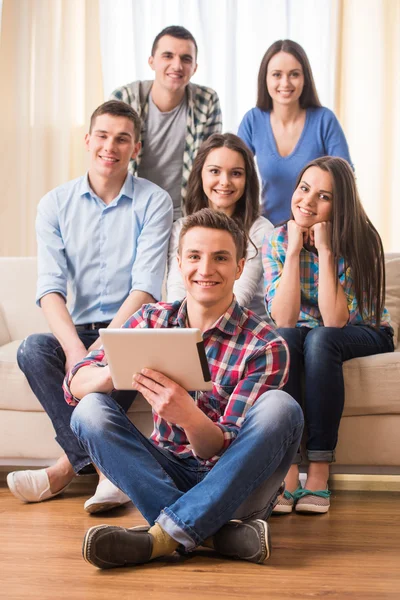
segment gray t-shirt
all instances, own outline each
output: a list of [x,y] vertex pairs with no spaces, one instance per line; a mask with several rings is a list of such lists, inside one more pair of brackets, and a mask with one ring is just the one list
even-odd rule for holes
[[187,115],[187,105],[186,94],[180,104],[169,112],[161,112],[154,103],[150,92],[149,101],[149,109],[142,136],[143,152],[138,171],[138,175],[153,182],[169,193],[173,202],[175,220],[182,216],[181,207],[181,198],[183,157],[185,144]]

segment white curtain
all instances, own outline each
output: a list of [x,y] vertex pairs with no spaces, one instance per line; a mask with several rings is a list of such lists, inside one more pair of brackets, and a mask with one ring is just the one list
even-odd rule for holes
[[300,43],[306,50],[313,69],[322,103],[332,109],[335,95],[335,28],[338,0],[167,0],[99,0],[104,93],[107,98],[115,88],[137,79],[153,79],[153,73],[147,63],[153,40],[164,27],[175,24],[182,25],[191,31],[199,45],[198,69],[192,81],[209,86],[218,92],[221,101],[224,130],[235,132],[245,112],[255,105],[257,86],[257,74],[262,57],[270,44],[279,39],[290,38]]

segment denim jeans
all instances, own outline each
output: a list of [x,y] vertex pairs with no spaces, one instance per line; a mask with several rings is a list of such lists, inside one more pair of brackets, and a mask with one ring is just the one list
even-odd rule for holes
[[95,393],[85,396],[75,410],[71,420],[71,428],[94,462],[115,485],[126,493],[151,525],[156,522],[187,550],[192,550],[232,518],[267,518],[271,511],[281,483],[284,479],[299,444],[303,427],[302,408],[284,391],[269,391],[260,397],[247,413],[237,437],[222,455],[212,469],[204,466],[195,457],[179,458],[170,451],[158,447],[138,431],[111,397],[105,394]]
[[[18,350],[17,357],[18,365],[25,375],[31,388],[51,420],[56,434],[56,440],[66,454],[76,474],[92,462],[89,456],[80,446],[75,436],[70,429],[70,420],[75,407],[66,404],[62,387],[63,380],[65,376],[65,366],[66,358],[63,350],[59,342],[54,335],[48,333],[30,335],[22,342]],[[98,330],[77,332],[80,339],[87,349],[98,339]],[[127,411],[133,400],[136,392],[117,392],[115,396],[119,402]]]
[[[367,326],[353,326],[349,325],[342,328],[320,327],[311,329],[306,327],[280,328],[276,331],[287,341],[290,352],[290,364],[289,379],[284,389],[304,408],[307,437],[307,457],[309,461],[331,462],[335,460],[335,448],[337,443],[339,426],[344,404],[344,393],[343,362],[353,358],[394,351],[392,336],[385,330],[377,331]],[[298,455],[294,462],[299,462],[300,455]]]

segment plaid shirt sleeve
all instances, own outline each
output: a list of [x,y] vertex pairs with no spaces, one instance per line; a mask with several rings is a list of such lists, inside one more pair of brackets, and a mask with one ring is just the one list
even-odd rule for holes
[[112,92],[109,99],[112,100],[119,100],[131,105],[133,104],[135,100],[132,94],[127,86],[123,86],[119,88],[118,88]]
[[282,228],[275,228],[269,238],[267,236],[264,240],[262,251],[262,257],[264,276],[265,302],[267,312],[272,321],[271,310],[273,300],[282,275],[284,264],[284,259],[286,252],[284,248],[284,242],[282,232]]
[[[94,367],[106,367],[107,362],[103,348],[100,348],[92,351],[82,360],[75,365],[65,376],[63,384],[64,397],[67,403],[75,407],[79,403],[80,399],[76,398],[71,392],[70,388],[71,382],[76,373],[83,367],[89,366]],[[145,327],[147,322],[145,318],[145,310],[147,305],[143,305],[140,309],[129,318],[123,326],[123,328],[128,328]],[[94,393],[97,390],[93,390]]]
[[244,376],[236,386],[231,395],[223,415],[219,419],[216,424],[222,431],[224,435],[224,444],[219,454],[209,459],[207,463],[213,464],[236,438],[248,411],[260,396],[269,390],[280,389],[284,386],[288,378],[289,358],[289,353],[287,345],[283,338],[276,336],[275,340],[257,351],[249,360],[245,369]]
[[209,104],[207,115],[207,119],[204,128],[204,135],[203,140],[205,140],[213,134],[216,133],[221,133],[222,129],[222,116],[219,99],[217,93],[213,92],[210,99]]

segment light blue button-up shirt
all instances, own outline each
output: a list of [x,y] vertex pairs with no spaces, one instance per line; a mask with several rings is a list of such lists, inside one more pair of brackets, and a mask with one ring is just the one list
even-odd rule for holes
[[67,298],[67,282],[73,299],[69,304],[72,321],[77,324],[112,320],[122,304],[131,291],[138,290],[149,293],[157,302],[161,297],[161,287],[165,269],[169,240],[173,218],[172,202],[170,196],[158,186],[144,179],[134,177],[129,173],[118,196],[107,206],[90,188],[87,175],[62,185],[45,195],[39,203],[36,224],[38,248],[38,279],[36,300],[38,304],[44,295],[55,292]]

